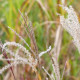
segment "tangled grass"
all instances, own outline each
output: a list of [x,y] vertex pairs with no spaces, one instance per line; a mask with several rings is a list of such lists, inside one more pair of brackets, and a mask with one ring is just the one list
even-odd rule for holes
[[[73,41],[77,48],[78,48],[78,49],[80,53],[80,43],[79,45],[80,41],[80,25],[76,14],[73,8],[72,7],[71,5],[68,9],[68,7],[63,7],[65,6],[60,5],[68,14],[67,18],[65,20],[64,16],[60,16],[60,20],[61,25],[59,26],[58,30],[56,34],[56,37],[54,45],[55,45],[53,49],[51,51],[51,45],[47,50],[40,53],[39,54],[38,48],[36,44],[36,42],[34,32],[32,28],[31,22],[30,24],[29,22],[30,28],[27,24],[25,19],[23,15],[21,14],[25,23],[27,30],[28,28],[27,34],[31,40],[34,46],[34,50],[32,50],[30,46],[28,44],[19,34],[9,27],[8,28],[16,34],[24,43],[25,44],[26,44],[29,49],[28,51],[24,46],[19,43],[13,42],[7,42],[3,44],[0,44],[2,54],[0,56],[0,60],[4,61],[8,61],[9,63],[1,69],[0,70],[0,74],[1,74],[7,69],[15,65],[22,64],[22,65],[27,64],[31,67],[32,67],[32,68],[35,73],[39,71],[37,70],[36,66],[41,65],[39,61],[43,54],[44,55],[45,53],[49,53],[50,58],[51,56],[53,71],[52,70],[51,74],[43,67],[45,66],[41,66],[42,68],[45,72],[50,78],[52,80],[63,80],[63,77],[65,69],[66,63],[65,64],[64,69],[62,75],[61,75],[59,66],[58,59],[60,51],[60,45],[59,47],[57,43],[61,43],[61,41],[59,42],[58,40],[60,31],[61,31],[61,26],[62,24],[62,27],[68,31],[73,38]],[[16,47],[16,51],[11,50],[11,46],[13,49],[14,45]],[[4,58],[4,56],[6,55],[8,56]],[[46,80],[48,80],[48,77],[46,77]],[[3,53],[5,52],[5,55]],[[16,78],[14,79],[16,80]]]

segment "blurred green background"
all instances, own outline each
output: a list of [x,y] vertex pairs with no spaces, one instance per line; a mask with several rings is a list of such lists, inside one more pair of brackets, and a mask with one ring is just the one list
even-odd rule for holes
[[[40,51],[47,50],[45,49],[49,47],[50,44],[53,48],[54,47],[54,43],[56,30],[58,28],[59,22],[59,16],[56,14],[58,13],[63,15],[63,11],[58,5],[58,4],[62,4],[61,1],[62,0],[40,0],[40,2],[36,0],[0,0],[0,39],[2,42],[3,43],[6,41],[14,41],[19,42],[21,43],[20,39],[10,30],[6,27],[8,26],[12,28],[18,33],[27,41],[29,45],[31,45],[30,41],[27,35],[24,30],[23,23],[24,25],[24,22],[18,10],[20,10],[25,17],[27,13],[29,19],[32,23],[34,30],[37,43],[39,50]],[[63,31],[63,37],[62,42],[61,51],[59,59],[59,61],[61,72],[62,72],[64,65],[65,62],[68,57],[68,60],[66,69],[64,77],[64,80],[80,80],[80,55],[78,51],[74,45],[73,45],[72,41],[72,37],[64,30]],[[80,0],[65,0],[65,5],[70,6],[68,5],[72,5],[77,14],[77,15],[80,21]],[[49,62],[50,64],[50,59],[47,54],[43,56],[43,57],[46,63],[45,65],[48,66]],[[4,63],[0,62],[0,66],[3,66],[3,64]],[[47,35],[47,29],[49,33]],[[51,23],[46,23],[48,21]],[[1,77],[3,77],[2,75]],[[43,78],[42,80],[44,80]]]

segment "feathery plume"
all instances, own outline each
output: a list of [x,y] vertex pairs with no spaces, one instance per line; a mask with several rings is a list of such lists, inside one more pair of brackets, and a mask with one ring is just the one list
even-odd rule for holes
[[61,23],[63,28],[66,29],[73,38],[73,41],[77,48],[78,48],[78,49],[80,53],[80,24],[78,20],[78,18],[76,14],[76,13],[72,7],[71,5],[68,9],[68,7],[65,7],[61,5],[62,7],[68,14],[67,18],[65,20],[64,16],[60,16],[60,23]]

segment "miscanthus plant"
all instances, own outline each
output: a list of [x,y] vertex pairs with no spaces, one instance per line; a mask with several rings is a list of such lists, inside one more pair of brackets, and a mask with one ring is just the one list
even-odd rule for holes
[[[23,15],[22,15],[20,11],[19,11],[25,23],[24,27],[25,26],[27,26],[23,28],[25,28],[25,31],[33,44],[34,51],[31,47],[30,47],[26,41],[21,37],[23,36],[21,36],[15,31],[10,27],[7,27],[18,36],[29,49],[30,50],[25,49],[27,48],[22,45],[22,44],[14,42],[5,42],[3,45],[0,41],[0,51],[2,54],[0,56],[0,60],[5,61],[9,62],[8,63],[8,64],[1,68],[3,69],[0,69],[0,74],[2,74],[6,69],[10,68],[13,74],[15,80],[16,80],[15,76],[12,69],[12,66],[20,64],[24,64],[22,65],[27,64],[32,68],[32,69],[36,74],[37,72],[36,66],[39,64],[40,61],[39,60],[43,54],[44,54],[50,51],[51,50],[51,46],[45,51],[39,53],[38,51],[38,47],[37,47],[35,38],[34,31],[33,32],[31,21],[30,23],[30,20],[28,24],[27,21]],[[13,46],[14,47],[16,47],[15,51],[14,49]],[[26,29],[27,27],[27,31]],[[12,46],[12,50],[11,48]]]
[[60,16],[60,22],[63,28],[67,30],[73,38],[73,43],[75,44],[79,51],[80,53],[80,24],[78,20],[77,14],[76,13],[72,7],[73,6],[69,6],[69,8],[67,7],[62,6],[63,8],[68,14],[67,18],[65,20],[64,16]]
[[[8,27],[8,28],[14,32],[24,43],[25,44],[26,44],[29,49],[28,51],[22,44],[14,42],[7,42],[3,44],[0,44],[0,48],[2,49],[0,49],[2,53],[0,56],[0,60],[4,61],[8,61],[8,64],[1,69],[0,68],[0,73],[1,75],[4,71],[12,66],[20,64],[27,64],[36,72],[37,72],[37,68],[35,67],[39,64],[40,66],[39,61],[42,55],[48,52],[50,56],[51,57],[53,70],[51,74],[42,66],[42,68],[50,78],[52,80],[62,80],[63,78],[64,71],[65,69],[65,65],[64,68],[62,76],[60,74],[60,70],[58,60],[59,53],[58,55],[56,51],[56,47],[54,44],[54,48],[50,53],[51,47],[51,45],[47,50],[40,53],[39,54],[38,48],[37,46],[35,37],[34,32],[32,28],[31,22],[29,22],[29,25],[31,26],[28,26],[27,22],[23,15],[21,14],[25,23],[26,28],[24,27],[26,32],[28,36],[31,40],[34,46],[34,50],[31,49],[31,48],[25,40],[15,31],[12,28]],[[78,48],[78,49],[80,53],[80,25],[76,14],[73,8],[72,7],[71,5],[68,9],[68,7],[63,7],[65,6],[60,5],[68,14],[67,18],[65,20],[64,16],[60,16],[60,22],[62,25],[62,27],[66,29],[70,34],[73,38],[73,41],[77,48]],[[16,47],[16,51],[11,50],[11,46],[15,46]],[[24,55],[20,55],[20,53],[22,54]],[[9,55],[9,57],[6,56]],[[48,80],[48,78],[45,79]],[[27,27],[27,31],[26,29]]]

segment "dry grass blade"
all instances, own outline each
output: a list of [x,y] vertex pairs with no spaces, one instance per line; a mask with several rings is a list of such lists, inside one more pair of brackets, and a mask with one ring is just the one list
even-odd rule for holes
[[12,31],[24,42],[28,47],[32,53],[36,56],[35,52],[34,52],[28,44],[18,33],[8,26],[8,28]]
[[48,12],[42,3],[41,0],[36,0],[41,7],[44,12],[45,12],[49,19],[49,15]]
[[3,80],[9,80],[10,75],[10,71],[8,71]]
[[[7,55],[5,51],[2,51],[2,49],[0,49],[3,55],[6,59],[8,59]],[[16,80],[12,67],[10,67],[10,69],[14,77],[14,80]],[[8,64],[11,64],[11,62],[7,60]],[[1,47],[2,45],[2,43],[0,43]]]
[[53,64],[52,64],[54,72],[56,79],[56,80],[60,80],[60,72],[59,68],[58,59],[60,52],[61,45],[62,39],[62,32],[63,30],[61,26],[59,26],[56,32],[55,43],[54,42],[54,47],[50,53],[49,56],[50,54],[51,59]]
[[67,61],[68,60],[66,60],[63,71],[61,80],[63,80],[63,77],[65,72]]
[[32,23],[30,21],[29,26],[30,24],[30,29],[31,39],[34,45],[34,48],[36,52],[37,56],[38,56],[38,47],[37,46],[35,37],[34,32],[32,27]]
[[33,43],[35,51],[37,56],[36,56],[38,59],[38,48],[36,42],[35,35],[34,37],[34,32],[32,27],[32,23],[30,21],[29,23],[29,27],[28,25],[25,18],[24,17],[20,11],[19,9],[19,11],[23,19],[28,30],[26,31],[29,37]]
[[42,26],[48,24],[60,24],[56,21],[46,21],[39,24]]
[[57,55],[57,59],[58,59],[60,52],[62,40],[62,34],[63,30],[61,26],[58,26],[58,30],[57,28],[56,34],[54,46],[54,53],[58,54]]

